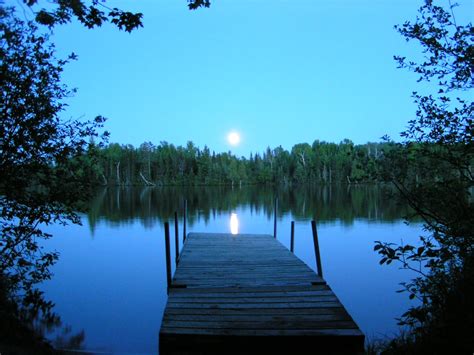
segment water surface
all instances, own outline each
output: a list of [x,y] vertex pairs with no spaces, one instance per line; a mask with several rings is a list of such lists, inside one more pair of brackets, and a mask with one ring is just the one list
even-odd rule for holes
[[166,276],[164,256],[164,222],[173,220],[175,211],[179,212],[179,229],[182,237],[182,211],[184,198],[188,201],[188,232],[230,232],[236,229],[240,233],[273,233],[274,197],[278,196],[277,229],[278,240],[290,248],[290,222],[295,220],[295,254],[312,268],[316,268],[310,225],[312,219],[317,219],[324,277],[367,337],[378,337],[395,333],[397,329],[395,317],[400,316],[410,305],[407,295],[397,293],[399,282],[407,280],[411,275],[395,266],[380,266],[377,254],[373,252],[374,240],[414,242],[421,229],[419,224],[406,225],[403,220],[408,208],[398,204],[378,186],[327,186],[279,190],[261,187],[223,188],[111,188],[100,190],[91,204],[91,211],[82,217],[83,226],[50,227],[55,237],[45,243],[47,248],[59,250],[61,256],[54,268],[54,278],[43,286],[46,294],[56,305],[55,310],[74,333],[83,330],[85,335],[83,347],[88,350],[110,353],[157,354],[160,323],[166,301]]

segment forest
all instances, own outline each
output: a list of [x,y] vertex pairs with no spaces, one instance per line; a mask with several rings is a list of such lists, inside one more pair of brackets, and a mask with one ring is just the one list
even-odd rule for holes
[[106,186],[118,186],[141,185],[155,186],[170,185],[231,185],[254,184],[271,184],[288,186],[306,183],[357,183],[378,182],[382,180],[381,173],[384,153],[397,148],[396,143],[387,142],[358,145],[346,139],[338,144],[315,140],[312,144],[302,143],[294,145],[290,152],[280,146],[272,149],[268,147],[263,153],[251,153],[249,157],[238,157],[230,152],[216,153],[205,146],[201,149],[190,141],[184,146],[176,146],[167,142],[161,142],[157,145],[147,141],[136,148],[131,145],[110,144],[104,147],[91,146],[90,151],[94,153],[94,167],[91,172],[95,183]]

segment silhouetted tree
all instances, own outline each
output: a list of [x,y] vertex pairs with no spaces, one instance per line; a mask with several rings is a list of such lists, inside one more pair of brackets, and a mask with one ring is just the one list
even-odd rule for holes
[[36,21],[51,28],[57,25],[69,23],[74,19],[78,20],[81,24],[90,29],[101,26],[104,22],[109,22],[115,25],[120,29],[129,32],[139,27],[142,27],[142,18],[143,14],[126,11],[116,8],[111,8],[106,5],[105,1],[92,1],[88,2],[81,0],[76,0],[48,2],[46,7],[40,6],[43,2],[46,6],[46,1],[36,0],[22,0],[23,4],[31,9],[35,16]]
[[385,171],[387,178],[394,183],[403,198],[424,221],[425,236],[420,237],[419,245],[397,245],[378,242],[375,248],[382,255],[381,264],[399,261],[404,268],[416,271],[419,276],[403,285],[410,298],[418,298],[419,304],[410,308],[401,318],[401,323],[412,327],[411,348],[399,348],[396,341],[390,345],[395,351],[423,353],[471,353],[474,348],[474,284],[474,209],[472,195],[473,180],[472,165],[474,161],[473,124],[474,106],[469,92],[474,86],[474,29],[471,23],[464,25],[456,23],[453,4],[447,10],[426,0],[415,22],[407,22],[395,28],[408,40],[414,40],[422,46],[424,55],[421,62],[411,61],[399,56],[395,57],[401,68],[407,68],[419,74],[419,81],[434,81],[437,92],[425,96],[415,92],[413,96],[418,108],[415,119],[409,122],[408,128],[402,135],[406,140],[386,154],[388,167]]
[[[90,29],[98,27],[107,22],[112,23],[120,29],[129,32],[143,26],[142,21],[143,14],[138,12],[133,12],[124,10],[114,7],[112,8],[106,5],[106,1],[95,0],[88,2],[81,0],[73,0],[48,2],[46,8],[40,4],[47,2],[40,0],[22,0],[22,3],[29,8],[34,13],[36,21],[51,28],[57,25],[69,23],[74,19],[78,20],[81,24]],[[210,7],[210,0],[188,0],[188,6],[190,10],[195,10],[201,7]]]
[[[92,176],[96,175],[91,138],[98,136],[97,129],[103,126],[104,118],[98,115],[92,122],[66,121],[59,119],[65,107],[63,99],[72,93],[60,81],[63,67],[74,55],[65,60],[56,60],[53,45],[49,43],[47,35],[39,34],[33,22],[26,23],[16,18],[12,9],[0,7],[0,33],[2,45],[0,49],[2,85],[1,96],[0,155],[0,275],[4,300],[9,304],[10,318],[1,317],[4,322],[10,322],[12,317],[22,324],[31,324],[39,316],[43,316],[45,320],[58,321],[51,311],[52,303],[44,299],[41,291],[36,288],[37,284],[51,277],[49,268],[57,260],[57,253],[44,251],[38,240],[51,237],[41,229],[51,223],[80,223],[76,212],[90,191]],[[16,329],[8,326],[1,333],[2,341],[15,338],[10,335]]]

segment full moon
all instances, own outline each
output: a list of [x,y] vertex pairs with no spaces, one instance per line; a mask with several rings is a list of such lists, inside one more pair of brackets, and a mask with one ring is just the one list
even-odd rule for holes
[[240,137],[239,133],[235,132],[230,132],[227,137],[229,144],[230,144],[234,146],[238,145],[240,142]]

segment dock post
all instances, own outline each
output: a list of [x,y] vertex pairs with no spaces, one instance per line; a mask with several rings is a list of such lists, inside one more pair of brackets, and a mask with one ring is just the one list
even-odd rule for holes
[[170,246],[170,242],[169,223],[165,222],[165,239],[166,259],[166,263],[167,283],[167,293],[169,293],[172,281],[171,276],[171,265]]
[[186,238],[186,232],[187,214],[187,201],[185,198],[184,203],[183,220],[183,243],[185,242]]
[[319,247],[318,236],[316,226],[316,222],[317,221],[313,220],[311,222],[313,239],[314,245],[316,262],[317,266],[317,272],[320,277],[323,277],[322,267],[321,262],[320,251]]
[[294,252],[294,232],[295,222],[293,221],[291,221],[291,233],[290,250],[293,254]]
[[277,218],[278,202],[278,198],[275,198],[274,205],[274,238],[277,238]]
[[178,215],[176,210],[174,214],[175,224],[175,262],[177,266],[179,259],[179,241],[178,222]]

